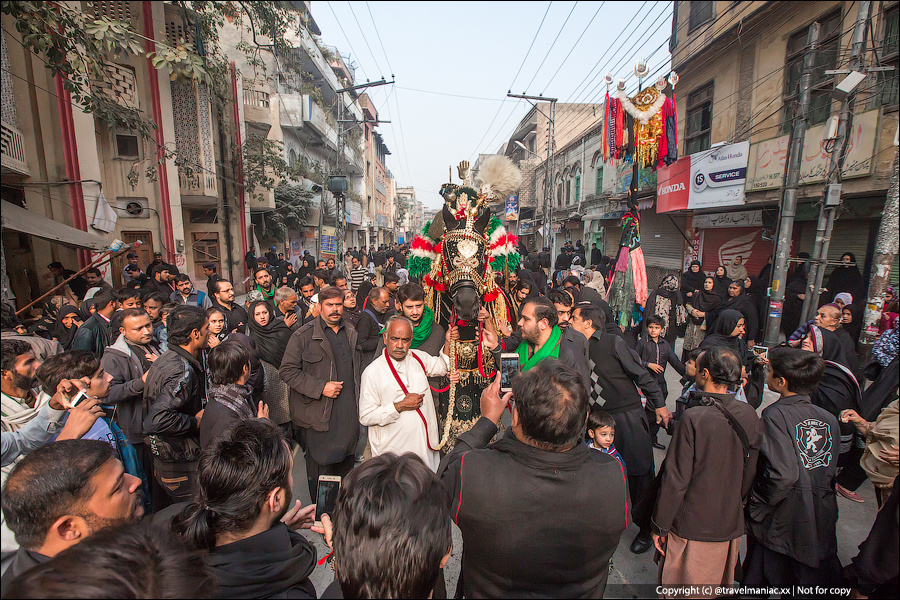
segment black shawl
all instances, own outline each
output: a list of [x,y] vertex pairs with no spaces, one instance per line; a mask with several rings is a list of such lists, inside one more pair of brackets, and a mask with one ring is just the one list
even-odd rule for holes
[[[277,368],[280,367],[288,341],[292,335],[292,331],[285,323],[283,319],[275,320],[270,307],[266,301],[261,300],[251,303],[249,310],[249,333],[257,348],[257,353],[260,359],[271,364]],[[264,326],[259,325],[253,316],[256,307],[261,304],[265,305],[270,314],[270,321]]]
[[840,266],[835,268],[830,275],[826,286],[831,297],[840,292],[846,292],[851,294],[855,303],[862,303],[865,286],[854,255],[850,252],[846,252],[843,256],[849,255],[853,264],[846,266]]
[[[696,310],[706,313],[707,317],[691,317],[692,323],[699,325],[703,322],[704,318],[708,318],[711,325],[715,310],[723,303],[723,298],[715,292],[715,288],[711,291],[706,291],[702,285],[689,302],[692,307]],[[708,277],[710,280],[715,278]]]
[[67,329],[62,322],[65,317],[73,315],[80,320],[81,314],[78,308],[70,305],[64,305],[59,310],[55,324],[51,333],[57,340],[62,347],[64,351],[70,350],[73,341],[79,325],[73,323],[71,329]]
[[721,312],[715,322],[712,328],[700,345],[701,348],[724,347],[734,350],[741,358],[742,362],[746,365],[752,362],[753,356],[748,347],[747,343],[739,336],[733,336],[731,335],[740,320],[745,318],[739,311],[729,309]]
[[856,347],[858,345],[861,333],[863,322],[862,322],[864,311],[862,306],[855,304],[849,304],[844,307],[844,310],[848,310],[852,316],[852,322],[848,323],[842,323],[841,327],[849,334]]
[[727,298],[728,294],[728,288],[732,280],[727,276],[727,270],[726,275],[722,276],[714,275],[714,280],[715,282],[713,291],[723,298]]
[[[681,279],[681,284],[680,288],[685,297],[688,292],[694,292],[699,290],[703,290],[703,285],[707,276],[702,270],[700,261],[691,261],[691,263],[688,270],[683,273]],[[695,265],[701,267],[700,271],[695,273],[690,269]]]

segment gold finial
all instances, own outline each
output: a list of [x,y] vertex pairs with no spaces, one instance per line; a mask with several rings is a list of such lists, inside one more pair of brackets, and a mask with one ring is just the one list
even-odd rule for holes
[[468,176],[470,167],[470,163],[467,161],[461,161],[458,166],[458,173],[461,180],[465,181]]

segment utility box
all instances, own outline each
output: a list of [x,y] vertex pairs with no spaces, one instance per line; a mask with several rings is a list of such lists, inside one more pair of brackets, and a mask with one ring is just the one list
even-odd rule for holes
[[829,184],[826,193],[825,202],[825,206],[830,207],[840,206],[841,200],[841,184]]

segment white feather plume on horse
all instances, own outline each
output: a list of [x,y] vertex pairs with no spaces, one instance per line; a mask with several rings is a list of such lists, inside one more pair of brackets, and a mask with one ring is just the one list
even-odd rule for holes
[[501,155],[492,155],[486,159],[478,171],[475,182],[481,192],[488,196],[492,196],[499,199],[505,199],[516,192],[520,187],[523,177],[521,172],[508,157]]

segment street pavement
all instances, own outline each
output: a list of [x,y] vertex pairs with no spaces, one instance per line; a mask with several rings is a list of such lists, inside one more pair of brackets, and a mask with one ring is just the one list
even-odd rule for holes
[[[614,555],[605,598],[634,598],[645,597],[654,592],[651,588],[635,586],[655,585],[657,578],[657,566],[654,562],[652,550],[640,555],[631,554],[628,547],[637,533],[637,527],[633,525],[623,535]],[[866,500],[861,504],[852,502],[838,495],[839,518],[837,527],[838,557],[845,566],[857,553],[858,546],[866,537],[875,519],[876,505],[874,489],[868,479],[857,492]],[[459,574],[463,543],[459,529],[453,524],[453,552],[445,570],[448,597],[453,597]],[[305,461],[302,452],[298,447],[294,456],[294,498],[298,498],[306,506],[310,501],[306,476]],[[329,566],[316,566],[311,579],[320,595],[333,580],[334,576]],[[666,375],[670,394],[667,405],[672,412],[675,408],[675,400],[682,388],[679,377],[672,368],[668,368]],[[320,559],[329,552],[320,535],[304,529],[303,533],[315,546]],[[777,395],[767,389],[759,412],[777,399]],[[654,450],[657,469],[665,455],[665,450]],[[659,432],[659,441],[668,447],[669,438],[663,429]],[[680,356],[682,340],[678,339],[675,352]],[[742,544],[742,558],[746,547]],[[503,418],[508,425],[508,414]]]

